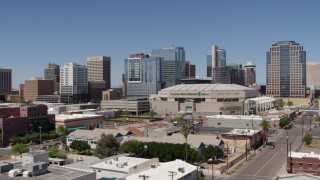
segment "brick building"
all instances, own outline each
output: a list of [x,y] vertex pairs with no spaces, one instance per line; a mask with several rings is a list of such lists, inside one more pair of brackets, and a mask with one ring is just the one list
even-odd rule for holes
[[[310,173],[319,176],[320,174],[320,154],[316,154],[313,152],[307,153],[295,152],[291,151],[291,154],[289,151],[289,154],[287,158],[287,171],[293,173]],[[291,161],[291,165],[290,167],[290,163]]]
[[28,133],[39,132],[41,127],[42,132],[47,132],[51,131],[55,129],[55,115],[47,114],[47,106],[43,105],[23,105],[23,106],[11,108],[0,108],[0,131],[2,139],[2,146],[9,146],[9,138],[13,136],[22,136]]

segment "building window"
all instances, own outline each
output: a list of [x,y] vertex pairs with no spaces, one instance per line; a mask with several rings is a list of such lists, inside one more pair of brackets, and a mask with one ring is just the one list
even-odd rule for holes
[[320,169],[320,164],[318,164],[318,169]]
[[303,163],[301,162],[299,162],[299,168],[303,168]]
[[312,169],[312,164],[310,162],[308,165],[308,169]]

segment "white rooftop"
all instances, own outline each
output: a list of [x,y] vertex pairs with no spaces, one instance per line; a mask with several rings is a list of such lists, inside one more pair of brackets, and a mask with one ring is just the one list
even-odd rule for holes
[[289,156],[288,154],[289,157],[291,152],[291,157],[296,158],[301,158],[305,157],[312,158],[316,158],[320,159],[320,154],[316,154],[313,152],[308,153],[296,152],[291,151],[289,154]]
[[246,129],[234,129],[226,133],[223,133],[223,135],[238,135],[251,136],[255,134],[260,132],[260,130]]
[[149,161],[149,159],[137,158],[133,157],[117,156],[119,157],[110,158],[103,161],[93,165],[89,167],[92,169],[98,169],[108,171],[113,171],[129,173],[129,169],[133,167],[143,163]]
[[144,175],[148,176],[148,180],[161,180],[168,179],[172,178],[169,176],[169,171],[172,171],[177,173],[173,178],[175,180],[182,178],[192,173],[192,172],[197,170],[197,167],[187,163],[181,160],[177,159],[177,160],[160,164],[160,165],[155,168],[152,168],[141,172],[136,174],[131,175],[127,177],[126,176],[126,180],[135,180],[140,179],[139,176],[140,175]]
[[99,117],[104,117],[100,115],[84,114],[75,114],[69,115],[61,114],[59,115],[58,115],[55,117],[56,121],[68,121],[76,119],[88,118]]
[[222,119],[239,119],[254,120],[262,120],[264,119],[260,116],[250,115],[251,116],[239,115],[215,115],[211,116],[207,116],[207,118]]
[[70,133],[67,137],[69,138],[71,137],[79,139],[80,138],[84,137],[87,139],[100,139],[100,137],[103,133],[107,135],[110,134],[111,134],[115,137],[120,135],[121,136],[126,136],[132,134],[132,132],[127,130],[109,129],[104,129],[96,128],[92,130],[88,130],[78,129]]
[[221,91],[225,90],[236,91],[253,90],[255,89],[251,88],[248,87],[235,84],[180,84],[178,85],[163,89],[160,91]]

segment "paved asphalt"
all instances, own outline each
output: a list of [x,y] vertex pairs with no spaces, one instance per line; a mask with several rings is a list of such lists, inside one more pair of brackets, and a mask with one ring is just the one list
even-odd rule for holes
[[[281,168],[286,161],[287,141],[287,130],[280,129],[275,137],[268,140],[275,142],[275,148],[271,149],[267,146],[266,148],[250,161],[246,163],[236,172],[230,176],[220,177],[215,179],[238,180],[251,180],[255,179],[268,180],[275,179],[279,174]],[[306,112],[296,118],[292,128],[288,130],[289,139],[288,140],[289,144],[292,143],[292,151],[296,150],[301,142],[302,136],[301,138],[302,132],[302,121],[309,122],[309,118],[313,117],[313,112]],[[304,128],[309,130],[309,124],[304,124]]]

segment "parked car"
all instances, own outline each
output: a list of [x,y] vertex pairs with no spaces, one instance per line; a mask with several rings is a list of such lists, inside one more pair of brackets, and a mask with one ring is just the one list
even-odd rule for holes
[[270,149],[274,149],[275,147],[275,143],[273,142],[267,142],[266,145],[270,146]]

